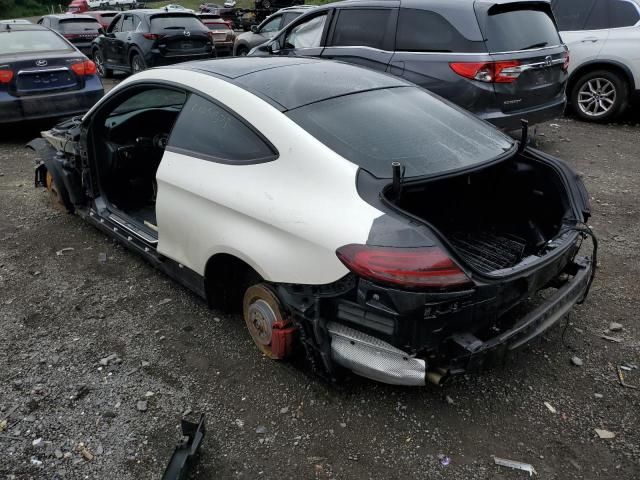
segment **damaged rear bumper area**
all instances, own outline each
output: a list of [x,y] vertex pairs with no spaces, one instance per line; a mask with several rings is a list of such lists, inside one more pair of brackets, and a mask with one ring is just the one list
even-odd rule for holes
[[472,332],[462,329],[446,338],[440,343],[438,350],[447,354],[419,357],[424,355],[412,355],[378,338],[336,322],[327,323],[327,329],[331,339],[331,358],[334,363],[342,366],[361,376],[386,383],[398,385],[417,386],[424,385],[428,382],[442,385],[450,376],[480,369],[483,365],[494,362],[539,336],[566,315],[573,305],[581,301],[588,290],[593,268],[592,260],[587,257],[578,257],[571,265],[573,273],[559,288],[536,307],[494,336],[480,338]]

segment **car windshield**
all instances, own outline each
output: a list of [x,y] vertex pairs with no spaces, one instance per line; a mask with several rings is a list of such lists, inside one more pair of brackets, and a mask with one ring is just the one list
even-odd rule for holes
[[155,16],[151,17],[151,27],[153,31],[172,29],[194,30],[203,29],[204,26],[197,17],[190,15],[162,15],[160,16]]
[[75,31],[86,31],[95,30],[101,28],[100,24],[97,20],[79,19],[65,19],[60,21],[60,30],[64,32]]
[[327,146],[345,158],[380,178],[392,177],[391,163],[396,161],[406,168],[406,177],[438,174],[480,164],[504,154],[512,148],[514,142],[496,129],[465,112],[437,99],[425,91],[416,87],[399,87],[364,92],[343,96],[304,106],[287,112],[290,118]]
[[13,54],[29,52],[56,51],[71,51],[73,49],[67,42],[51,31],[37,30],[39,31],[30,30],[32,31],[17,31],[7,32],[0,34],[0,54]]

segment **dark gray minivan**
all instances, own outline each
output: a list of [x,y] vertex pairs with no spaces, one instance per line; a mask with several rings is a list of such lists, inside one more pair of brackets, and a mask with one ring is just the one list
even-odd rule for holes
[[531,125],[562,115],[566,101],[565,91],[569,58],[568,50],[561,40],[548,0],[348,0],[317,8],[295,20],[269,42],[253,50],[252,55],[292,55],[315,56],[355,63],[403,77],[455,103],[506,131],[520,128],[520,119],[527,119]]

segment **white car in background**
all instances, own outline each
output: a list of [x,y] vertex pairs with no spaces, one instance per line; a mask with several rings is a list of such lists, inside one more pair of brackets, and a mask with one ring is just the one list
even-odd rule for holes
[[570,51],[569,79],[567,90],[568,101],[581,119],[589,121],[609,121],[621,114],[627,107],[633,95],[640,91],[640,0],[552,0],[552,7],[562,39]]
[[189,9],[178,4],[169,4],[161,8],[165,10],[165,11],[174,12],[184,12],[195,13],[194,9]]

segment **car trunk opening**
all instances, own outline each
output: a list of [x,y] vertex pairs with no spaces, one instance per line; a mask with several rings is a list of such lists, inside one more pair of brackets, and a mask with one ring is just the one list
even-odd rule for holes
[[391,188],[385,189],[385,197],[400,209],[425,221],[438,231],[450,248],[466,266],[480,273],[497,275],[509,273],[513,267],[529,265],[544,257],[570,239],[565,227],[576,223],[566,187],[556,171],[542,163],[518,154],[505,161],[477,171],[445,178],[404,185],[399,200],[390,200]]

